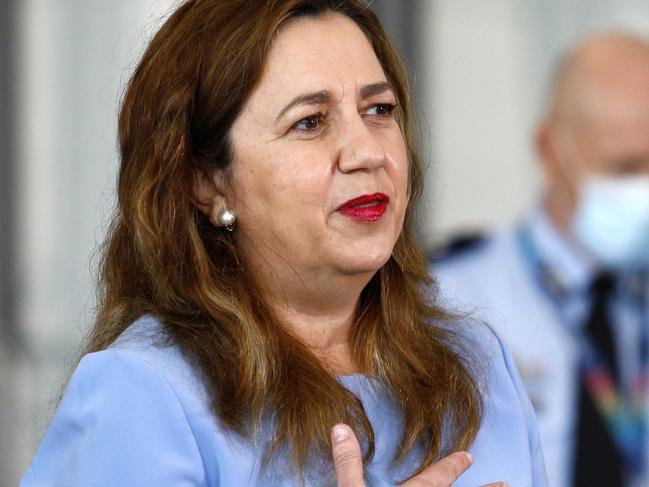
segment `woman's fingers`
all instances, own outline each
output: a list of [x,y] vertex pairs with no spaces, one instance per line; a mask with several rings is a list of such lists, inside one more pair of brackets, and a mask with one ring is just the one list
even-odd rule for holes
[[353,432],[350,427],[344,424],[337,424],[332,429],[331,435],[332,453],[335,469],[338,487],[364,487],[363,472],[363,466],[360,446]]
[[[365,487],[363,476],[363,465],[360,446],[351,428],[344,424],[337,424],[332,429],[331,435],[332,453],[338,487]],[[466,452],[454,452],[426,469],[422,473],[403,483],[400,487],[449,487],[472,465],[472,456]],[[507,487],[507,483],[501,482],[486,484],[481,487]]]
[[472,462],[472,456],[466,452],[455,452],[427,468],[420,474],[400,485],[403,487],[449,487],[469,468]]

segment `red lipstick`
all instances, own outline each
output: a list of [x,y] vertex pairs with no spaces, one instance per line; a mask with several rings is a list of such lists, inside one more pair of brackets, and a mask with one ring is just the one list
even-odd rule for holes
[[389,197],[382,193],[374,193],[357,197],[346,202],[337,209],[338,212],[358,222],[374,222],[380,220],[387,209],[389,201]]

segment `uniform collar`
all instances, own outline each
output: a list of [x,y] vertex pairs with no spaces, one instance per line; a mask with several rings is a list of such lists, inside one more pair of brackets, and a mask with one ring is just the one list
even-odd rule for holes
[[529,218],[527,224],[531,240],[540,261],[544,267],[544,270],[562,291],[570,294],[586,292],[593,278],[597,272],[597,266],[591,258],[578,248],[577,244],[560,231],[540,204],[532,213]]

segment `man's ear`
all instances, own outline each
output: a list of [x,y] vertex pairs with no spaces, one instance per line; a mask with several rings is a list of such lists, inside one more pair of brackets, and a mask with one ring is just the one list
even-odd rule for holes
[[554,167],[557,161],[556,149],[554,146],[554,141],[552,137],[552,133],[553,128],[550,122],[546,120],[541,123],[536,129],[534,139],[534,144],[537,156],[543,167],[546,172],[553,170]]
[[564,148],[561,144],[559,128],[553,120],[545,120],[540,124],[536,130],[534,139],[537,156],[543,172],[545,179],[550,187],[563,186],[566,182],[567,175],[562,159],[565,159]]
[[194,173],[194,183],[193,187],[194,193],[194,203],[198,209],[212,219],[219,209],[223,208],[227,208],[227,204],[224,174],[219,169],[208,170],[201,168],[197,168]]

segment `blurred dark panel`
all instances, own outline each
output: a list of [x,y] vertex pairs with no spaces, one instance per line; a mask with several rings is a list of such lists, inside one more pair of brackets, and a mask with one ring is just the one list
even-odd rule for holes
[[[380,19],[389,37],[394,41],[407,70],[411,88],[419,130],[416,131],[417,143],[424,167],[429,171],[429,163],[431,159],[430,132],[432,123],[421,110],[428,90],[424,84],[428,82],[424,72],[425,63],[431,62],[430,53],[424,52],[422,39],[429,34],[426,30],[426,19],[431,15],[430,11],[433,7],[433,3],[429,0],[374,0],[367,2]],[[421,206],[417,208],[415,220],[419,223],[416,227],[416,237],[423,247],[430,245],[425,240],[425,226],[422,222],[431,220],[432,216],[424,212]]]
[[15,85],[14,81],[15,71],[15,51],[16,45],[15,26],[16,0],[1,0],[0,5],[0,333],[6,339],[15,335],[15,257],[14,253],[15,245],[14,204],[15,160],[15,107],[14,103]]
[[415,97],[420,99],[423,89],[418,82],[421,76],[421,64],[423,57],[420,39],[423,26],[422,19],[426,18],[426,12],[430,5],[429,0],[373,0],[368,4],[380,19],[387,33],[396,45],[408,71]]
[[15,236],[13,215],[15,207],[14,200],[14,173],[15,147],[14,108],[15,44],[15,9],[17,0],[0,0],[0,438],[0,486],[16,485],[15,450],[20,442],[16,434],[16,413],[14,368],[16,353],[15,291],[14,240]]

